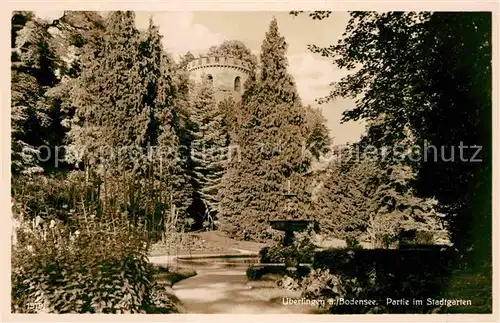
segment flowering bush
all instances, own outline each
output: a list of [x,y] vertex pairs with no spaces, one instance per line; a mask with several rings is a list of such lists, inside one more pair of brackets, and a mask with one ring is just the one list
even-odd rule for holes
[[145,313],[151,306],[150,297],[152,286],[152,268],[148,262],[147,255],[148,245],[144,242],[143,231],[139,228],[132,226],[124,216],[117,216],[106,220],[93,217],[86,218],[80,217],[76,218],[75,228],[71,230],[60,222],[52,221],[50,227],[45,231],[37,229],[28,230],[20,229],[18,233],[18,243],[12,247],[12,311],[19,313],[45,312],[56,313]]

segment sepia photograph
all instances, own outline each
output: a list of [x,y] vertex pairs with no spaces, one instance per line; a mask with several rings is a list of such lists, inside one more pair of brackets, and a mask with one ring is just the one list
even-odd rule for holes
[[249,11],[75,11],[52,11],[48,5],[45,11],[11,11],[10,90],[10,156],[4,156],[10,166],[11,235],[10,240],[10,310],[12,314],[302,314],[340,318],[350,314],[494,314],[493,307],[493,60],[492,11]]

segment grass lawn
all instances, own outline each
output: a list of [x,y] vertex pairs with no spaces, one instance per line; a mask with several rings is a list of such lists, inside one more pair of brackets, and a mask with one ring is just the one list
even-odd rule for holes
[[491,271],[487,270],[461,270],[457,269],[452,274],[449,281],[447,290],[444,290],[443,297],[449,299],[456,299],[471,300],[472,304],[471,306],[453,306],[446,309],[446,313],[451,313],[455,314],[464,313],[470,314],[479,313],[492,313],[492,280]]
[[261,248],[265,246],[265,244],[249,241],[242,241],[230,238],[226,236],[222,233],[217,231],[207,231],[203,232],[196,232],[184,233],[185,237],[184,241],[182,245],[169,246],[160,242],[155,244],[151,247],[150,256],[177,255],[195,255],[218,254],[234,254],[238,250],[242,250],[247,252],[258,253]]

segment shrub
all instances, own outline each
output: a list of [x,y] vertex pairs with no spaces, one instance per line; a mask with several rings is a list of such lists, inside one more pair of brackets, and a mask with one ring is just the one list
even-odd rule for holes
[[185,224],[182,212],[177,208],[173,207],[165,200],[156,197],[162,192],[162,188],[157,181],[149,183],[142,179],[138,179],[131,175],[123,173],[123,177],[108,177],[104,179],[92,169],[87,172],[79,171],[72,171],[65,174],[56,174],[12,177],[12,195],[14,203],[14,212],[25,220],[32,220],[38,217],[44,222],[48,222],[52,219],[59,219],[69,225],[73,225],[73,218],[78,214],[83,214],[83,209],[89,214],[108,217],[114,214],[127,213],[131,221],[135,224],[140,223],[147,229],[150,239],[160,239],[165,230],[180,230]]
[[168,267],[166,267],[159,265],[154,265],[154,278],[155,282],[152,288],[151,295],[151,303],[147,312],[150,314],[157,314],[178,313],[177,305],[179,301],[173,294],[169,293],[167,288],[172,286],[175,283],[182,280],[196,275],[196,272],[191,271],[175,272],[171,272]]
[[[304,297],[316,299],[339,299],[378,300],[378,305],[337,306],[333,305],[328,307],[329,313],[342,314],[388,313],[430,313],[437,308],[425,305],[425,298],[439,298],[455,262],[455,253],[449,249],[442,250],[437,248],[403,249],[356,249],[352,250],[347,248],[326,250],[316,253],[313,264],[314,271],[307,277],[299,281]],[[424,305],[386,305],[385,301],[388,297],[395,299],[424,299]]]
[[341,292],[341,283],[339,277],[334,275],[330,274],[328,270],[322,269],[313,269],[308,276],[304,277],[300,282],[300,286],[302,290],[302,296],[306,298],[326,301],[330,299],[335,299],[341,296],[345,296]]
[[[333,274],[327,269],[318,268],[311,271],[310,274],[303,278],[298,280],[298,284],[302,292],[301,297],[322,301],[317,303],[324,309],[333,314],[356,314],[361,313],[366,314],[385,313],[387,311],[381,302],[386,299],[380,293],[376,293],[379,287],[375,278],[375,273],[372,271],[368,273],[366,279],[360,279],[339,273]],[[350,300],[379,300],[379,305],[363,304],[344,306],[329,303],[332,301],[338,301],[339,299]],[[369,298],[376,294],[379,298]]]
[[350,237],[346,239],[347,248],[350,249],[358,249],[362,248],[361,244],[360,244],[359,240],[358,240],[354,238]]
[[70,172],[67,177],[59,176],[41,176],[43,175],[13,177],[12,184],[12,195],[15,202],[13,212],[26,220],[31,220],[38,216],[44,219],[57,218],[63,220],[67,220],[71,217],[71,213],[85,205],[86,210],[96,214],[99,210],[99,200],[98,183],[94,182],[88,183],[91,185],[85,185],[85,180],[83,172]]
[[262,268],[257,268],[251,265],[251,266],[248,267],[246,271],[246,275],[249,280],[257,280],[263,277],[263,272]]
[[296,267],[301,263],[312,263],[316,247],[312,242],[311,234],[313,227],[311,229],[301,233],[295,233],[295,237],[292,245],[288,246],[284,246],[282,242],[280,242],[272,246],[266,246],[259,251],[260,261],[262,263],[283,263],[288,266]]
[[164,286],[158,284],[154,284],[151,293],[151,304],[148,309],[148,314],[162,314],[177,313],[178,311],[176,304],[172,301],[172,295],[166,292],[166,290]]
[[271,259],[269,255],[269,251],[270,247],[268,246],[264,246],[266,247],[261,248],[259,252],[259,259],[260,263],[270,263],[271,261]]
[[21,229],[19,243],[12,249],[12,311],[19,313],[40,312],[40,305],[45,312],[54,313],[145,313],[151,308],[152,268],[147,259],[147,245],[144,240],[143,231],[139,228],[132,226],[124,216],[119,216],[108,220],[91,217],[86,218],[80,217],[76,218],[75,231],[54,221],[45,233],[35,230]]
[[307,276],[311,269],[307,266],[299,266],[293,271],[284,266],[269,265],[267,266],[259,266],[259,267],[251,265],[247,268],[246,275],[249,280],[257,280],[262,279],[265,275],[270,274],[276,274],[283,275],[294,278],[301,278]]
[[417,231],[416,234],[416,238],[415,240],[416,244],[429,245],[433,243],[434,241],[434,233],[429,231]]
[[285,247],[280,244],[274,246],[262,248],[259,253],[261,263],[283,263],[287,266],[295,267],[302,263],[311,263],[313,258],[314,253],[313,250],[299,250],[295,245]]

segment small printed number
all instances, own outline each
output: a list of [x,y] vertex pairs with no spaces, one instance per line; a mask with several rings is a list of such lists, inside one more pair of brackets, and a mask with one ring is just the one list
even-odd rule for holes
[[44,304],[36,302],[38,303],[28,303],[27,306],[28,310],[41,310],[43,307],[43,305]]

